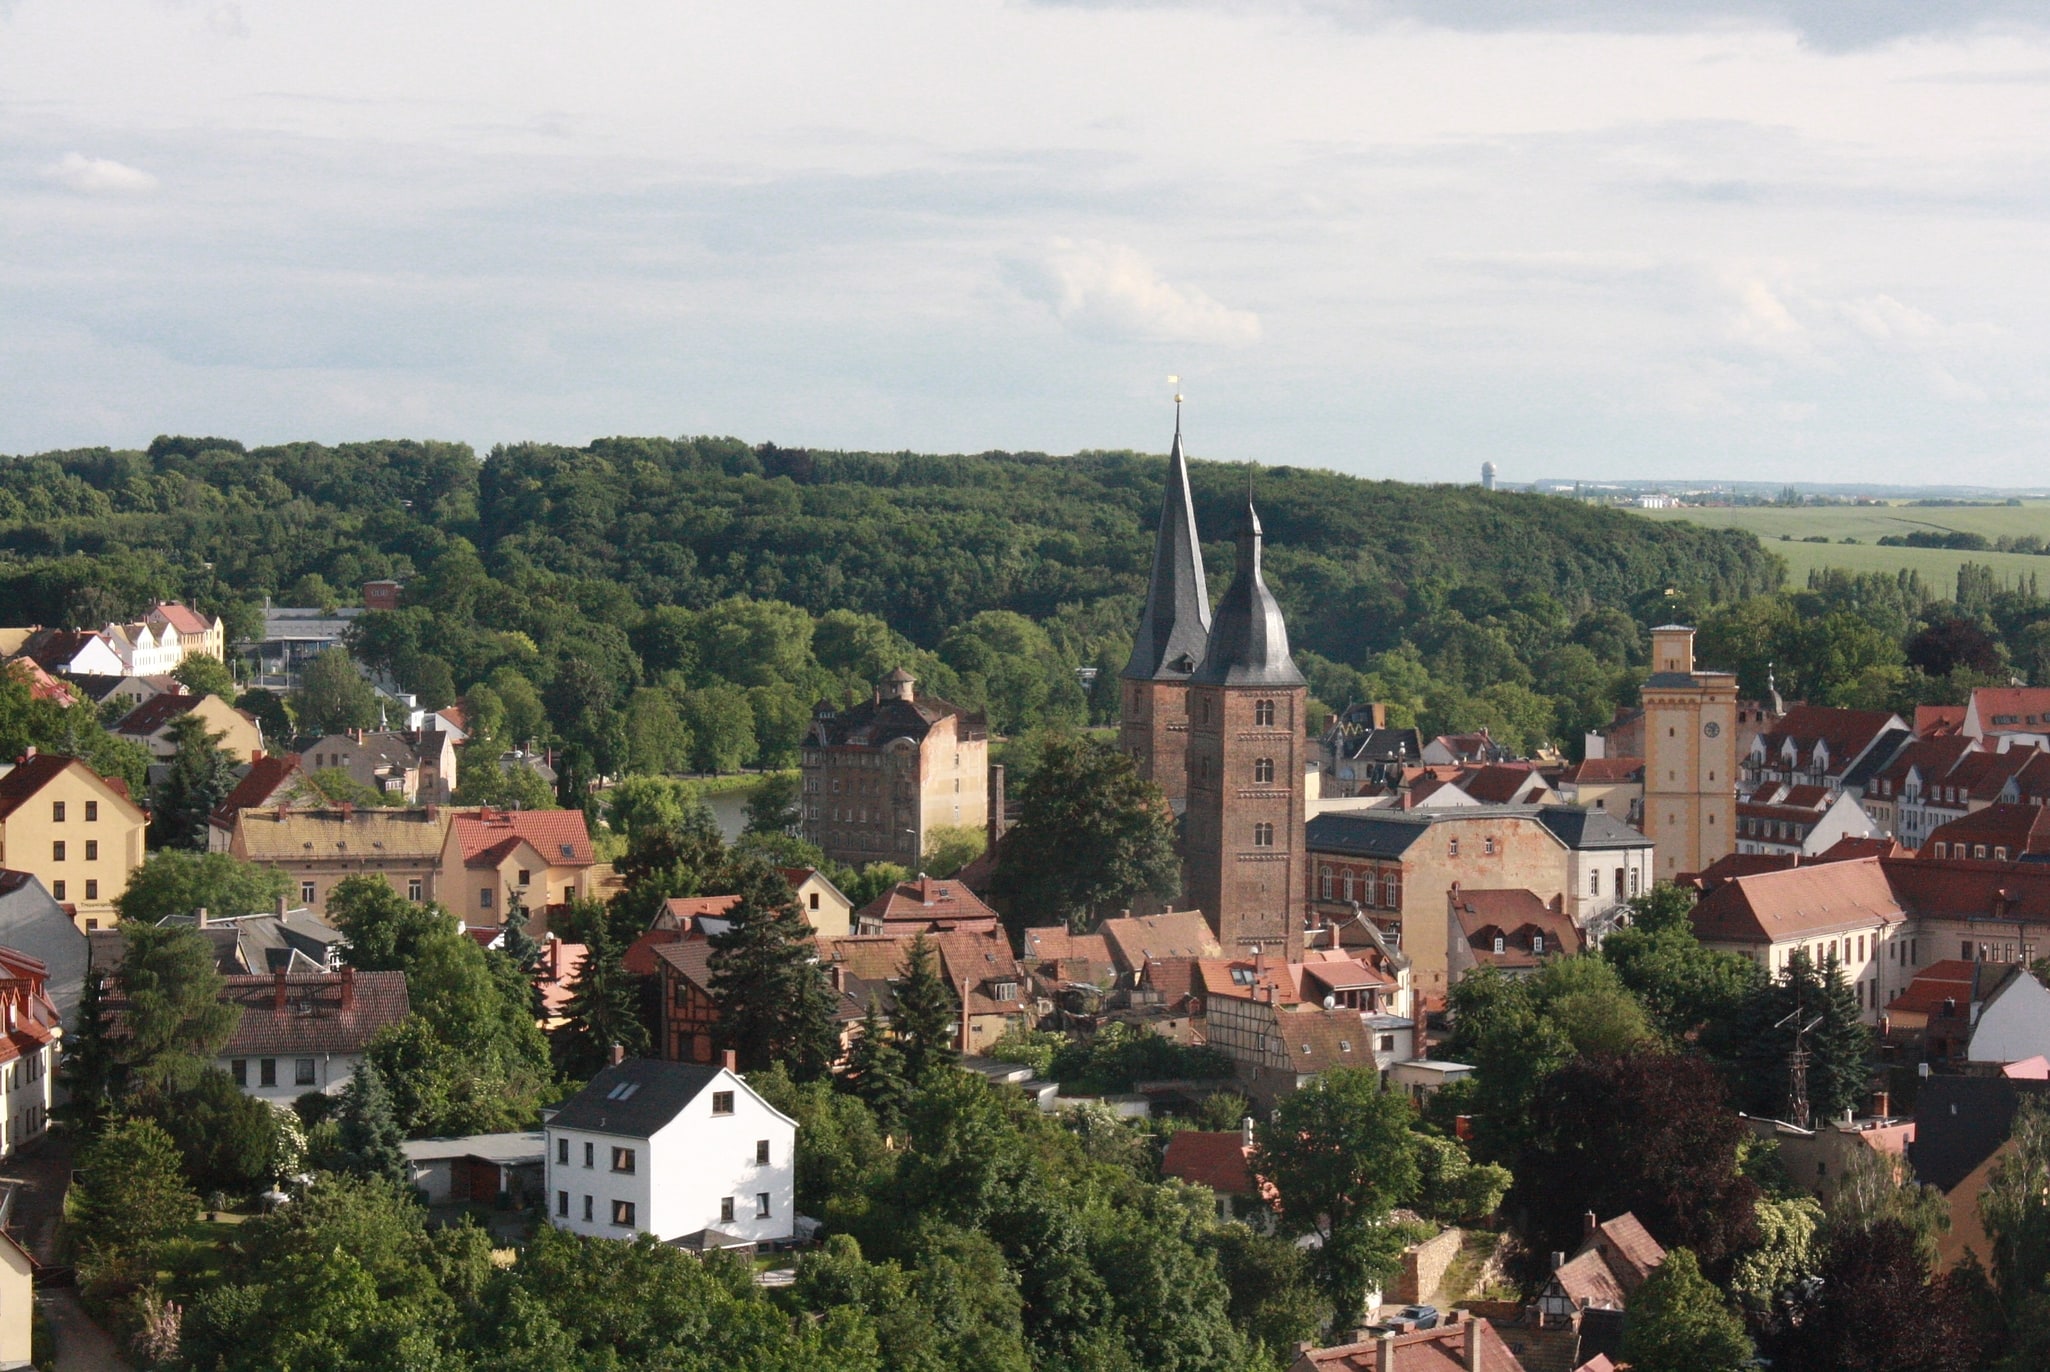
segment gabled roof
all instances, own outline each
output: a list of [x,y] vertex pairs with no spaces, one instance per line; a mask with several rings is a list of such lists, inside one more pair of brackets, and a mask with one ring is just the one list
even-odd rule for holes
[[1534,785],[1539,790],[1551,789],[1530,763],[1497,763],[1466,769],[1455,780],[1455,784],[1468,795],[1481,804],[1507,804],[1521,799],[1526,791]]
[[105,641],[106,636],[96,631],[85,630],[43,629],[34,634],[25,642],[20,656],[25,657],[51,672],[62,672],[86,648],[96,640]]
[[1897,923],[1906,917],[1890,886],[1880,860],[1866,859],[1799,866],[1735,878],[1706,893],[1691,913],[1696,934],[1704,942],[1758,944],[1801,939],[1874,922]]
[[2025,854],[2050,852],[2050,808],[2036,805],[2003,803],[1991,805],[1938,825],[1927,837],[1921,851],[1934,858],[1937,843],[1946,844],[1946,853],[1957,853],[1956,845],[1971,845],[1975,856],[1977,846],[1985,846],[1990,857],[1996,847],[2002,849],[2006,860],[2018,860]]
[[745,1089],[744,1080],[720,1067],[638,1058],[602,1068],[581,1091],[564,1102],[545,1126],[552,1130],[575,1130],[646,1139],[670,1123],[703,1092],[722,1080]]
[[1980,733],[2017,732],[2050,732],[2050,687],[1978,687],[1973,689],[1966,709],[1968,722],[1976,725]]
[[1254,1180],[1248,1164],[1250,1153],[1241,1130],[1220,1131],[1180,1130],[1170,1136],[1161,1163],[1161,1177],[1180,1180],[1231,1196],[1250,1196],[1254,1194]]
[[[282,977],[287,1007],[276,1009],[276,993],[281,978],[274,975],[226,976],[222,999],[242,1006],[241,1022],[219,1055],[228,1057],[306,1054],[359,1054],[378,1032],[406,1018],[409,1006],[405,974],[401,972],[350,972]],[[346,982],[353,979],[353,992],[349,993]]]
[[1929,738],[1956,733],[1965,723],[1966,707],[1961,705],[1917,705],[1912,726],[1917,738]]
[[1097,930],[1106,940],[1112,957],[1121,971],[1129,973],[1141,970],[1148,961],[1181,957],[1219,957],[1224,951],[1201,911],[1185,910],[1152,915],[1123,917],[1103,920]]
[[1562,784],[1586,785],[1591,784],[1619,784],[1642,780],[1645,764],[1642,758],[1615,757],[1587,759],[1569,766],[1560,773],[1559,780]]
[[[1290,1366],[1290,1372],[1527,1372],[1490,1323],[1459,1310],[1448,1316],[1448,1323],[1429,1329],[1396,1334],[1386,1340],[1376,1339],[1302,1351]],[[1467,1360],[1466,1342],[1470,1337],[1478,1340],[1477,1366]],[[1390,1360],[1382,1361],[1384,1347]]]
[[21,761],[0,777],[0,820],[4,820],[51,782],[75,765],[88,775],[96,777],[126,803],[132,804],[125,780],[101,776],[82,760],[52,753],[38,753]]
[[204,697],[196,695],[167,693],[155,696],[139,705],[114,726],[114,732],[135,737],[152,737],[160,733],[178,718],[196,708]]
[[595,860],[584,814],[578,809],[510,811],[487,809],[475,814],[457,814],[452,821],[454,838],[465,866],[473,868],[497,867],[521,842],[529,843],[549,866],[590,866]]
[[429,808],[379,808],[304,810],[251,808],[238,811],[234,818],[236,833],[249,860],[288,863],[325,859],[378,859],[408,863],[434,863],[441,855],[448,818],[447,812]]
[[843,710],[815,709],[809,736],[823,747],[882,747],[899,738],[922,742],[935,724],[948,717],[958,717],[958,728],[964,738],[980,738],[986,731],[984,717],[934,695],[920,695],[909,701],[893,697],[865,700]]
[[1907,1152],[1917,1180],[1950,1192],[2011,1136],[2015,1113],[2023,1099],[2050,1099],[2050,1081],[2020,1080],[2003,1076],[1986,1077],[1937,1074],[1921,1082],[1917,1093],[1916,1135]]
[[215,622],[180,602],[158,602],[144,618],[148,620],[160,619],[175,629],[182,636],[203,636],[210,632]]
[[710,966],[712,951],[709,941],[700,939],[687,939],[665,944],[652,946],[653,959],[659,964],[666,965],[708,995],[711,989],[712,973]]
[[997,913],[958,880],[921,877],[915,880],[899,883],[857,911],[857,919],[880,919],[885,925],[920,926],[930,931],[963,927],[996,928],[998,923]]
[[267,804],[300,773],[299,758],[294,754],[274,754],[258,758],[249,764],[243,776],[211,814],[212,823],[224,827],[232,826],[235,814],[241,810]]
[[1898,716],[1883,710],[1855,710],[1804,704],[1793,705],[1772,728],[1763,734],[1769,765],[1775,765],[1783,742],[1793,740],[1801,763],[1806,766],[1818,741],[1827,747],[1829,774],[1841,775],[1890,728],[1906,728]]
[[1885,1006],[1887,1013],[1935,1015],[1943,1013],[1946,1002],[1955,1002],[1954,1010],[1961,1014],[1968,1014],[1971,1003],[1977,998],[1980,970],[1986,964],[1947,958],[1917,971],[1909,986]]
[[[1452,914],[1475,959],[1482,964],[1510,968],[1534,967],[1550,956],[1577,953],[1584,949],[1584,936],[1563,909],[1555,909],[1528,889],[1461,890],[1451,898]],[[1495,952],[1493,942],[1498,937],[1504,941],[1503,952]],[[1543,938],[1541,952],[1536,939]]]

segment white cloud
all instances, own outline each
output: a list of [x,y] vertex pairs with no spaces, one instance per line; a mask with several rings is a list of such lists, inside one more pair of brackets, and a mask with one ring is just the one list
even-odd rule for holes
[[74,151],[45,168],[45,177],[72,190],[87,194],[133,194],[153,190],[158,184],[157,178],[146,172],[111,159],[90,157]]
[[1062,323],[1076,332],[1101,338],[1237,346],[1251,345],[1261,337],[1261,323],[1255,312],[1227,307],[1200,290],[1175,286],[1164,280],[1146,258],[1128,246],[1095,240],[1062,238],[1053,240],[1041,261],[1019,265],[1015,275],[1027,293],[1048,303]]

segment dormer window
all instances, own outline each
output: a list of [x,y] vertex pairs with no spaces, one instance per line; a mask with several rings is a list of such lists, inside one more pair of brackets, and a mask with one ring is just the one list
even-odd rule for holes
[[1506,950],[1506,941],[1503,936],[1497,935],[1493,940],[1493,952],[1498,955],[1503,954]]
[[1542,954],[1545,950],[1545,939],[1543,933],[1535,933],[1532,937],[1532,952],[1535,954]]

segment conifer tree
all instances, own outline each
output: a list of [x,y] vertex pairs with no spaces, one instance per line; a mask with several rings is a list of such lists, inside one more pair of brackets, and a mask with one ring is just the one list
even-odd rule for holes
[[795,1081],[803,1082],[823,1078],[838,1055],[837,1000],[818,963],[811,929],[781,872],[756,856],[742,854],[729,863],[718,879],[741,900],[729,913],[730,928],[711,940],[711,993],[719,1007],[721,1033],[747,1071],[782,1063]]
[[112,1092],[116,1067],[105,1020],[106,979],[95,969],[87,970],[77,1008],[77,1028],[66,1040],[59,1068],[69,1102],[61,1109],[84,1136],[96,1135],[112,1109]]
[[883,1016],[878,999],[872,995],[840,1078],[841,1086],[867,1105],[885,1131],[893,1130],[901,1119],[910,1094],[904,1053],[890,1039],[888,1022]]
[[566,1025],[555,1035],[563,1071],[573,1078],[588,1078],[604,1066],[615,1044],[629,1057],[645,1055],[649,1047],[649,1034],[639,1012],[639,997],[635,984],[623,966],[623,951],[611,934],[603,918],[589,921],[584,959],[572,983]]
[[915,937],[907,954],[896,992],[896,1029],[909,1081],[921,1085],[933,1068],[949,1066],[958,1061],[959,1050],[955,1040],[957,1005],[939,971],[937,957],[923,932]]
[[512,962],[524,973],[532,973],[538,964],[541,952],[541,944],[527,932],[528,912],[520,895],[515,891],[508,900],[506,917],[503,923],[501,949]]
[[225,734],[209,732],[197,713],[188,713],[172,724],[171,737],[177,746],[164,780],[153,796],[152,842],[157,846],[204,852],[207,847],[210,814],[236,786],[236,759],[218,746]]
[[1782,975],[1755,992],[1744,1014],[1746,1033],[1742,1068],[1744,1104],[1752,1113],[1777,1117],[1787,1114],[1789,1099],[1788,1055],[1794,1050],[1796,1029],[1815,1023],[1801,1038],[1808,1056],[1807,1089],[1811,1120],[1827,1120],[1859,1104],[1870,1080],[1871,1037],[1861,1020],[1857,1000],[1836,963],[1819,970],[1805,952],[1796,950]]
[[370,1178],[384,1178],[402,1186],[408,1177],[407,1165],[403,1147],[403,1132],[398,1125],[392,1099],[376,1067],[367,1061],[359,1063],[344,1091],[338,1115],[339,1135],[339,1169]]

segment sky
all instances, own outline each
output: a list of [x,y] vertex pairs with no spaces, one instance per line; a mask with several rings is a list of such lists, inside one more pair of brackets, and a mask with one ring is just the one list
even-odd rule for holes
[[255,442],[417,437],[490,444],[631,434],[728,434],[791,446],[927,451],[1165,449],[1179,374],[1191,454],[1422,480],[1472,480],[1486,459],[1511,483],[1546,476],[2050,485],[2050,6],[2018,0],[735,0],[0,0],[0,452],[146,443],[157,433],[213,433]]

